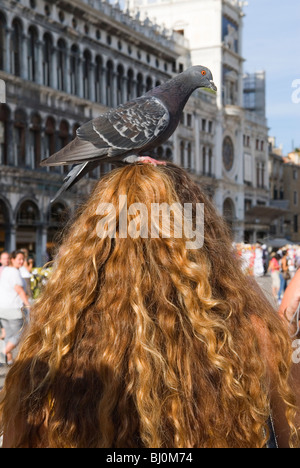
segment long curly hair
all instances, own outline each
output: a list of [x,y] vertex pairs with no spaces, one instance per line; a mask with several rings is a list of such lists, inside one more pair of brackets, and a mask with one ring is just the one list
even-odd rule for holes
[[[18,357],[7,377],[0,406],[2,431],[10,427],[19,427],[13,443],[15,447],[122,448],[265,447],[268,437],[267,419],[270,413],[269,376],[265,357],[262,353],[254,322],[260,323],[272,339],[274,353],[272,357],[279,393],[286,406],[291,433],[291,446],[300,443],[294,422],[295,400],[288,382],[291,362],[290,341],[277,314],[242,271],[240,262],[233,248],[228,228],[200,187],[185,171],[172,164],[159,167],[137,164],[113,171],[100,180],[87,203],[83,206],[65,236],[56,259],[52,276],[32,311],[30,324],[24,336]],[[185,237],[172,235],[164,236],[159,222],[159,235],[154,238],[143,236],[119,236],[121,210],[119,206],[120,195],[127,197],[128,206],[134,203],[143,203],[150,213],[152,203],[193,203],[195,219],[196,203],[203,203],[205,208],[204,242],[202,248],[187,250]],[[99,209],[99,203],[109,203],[115,207],[114,236],[99,236],[99,226],[107,214]],[[133,221],[136,217],[128,213],[127,224]],[[107,230],[114,223],[106,222]]]

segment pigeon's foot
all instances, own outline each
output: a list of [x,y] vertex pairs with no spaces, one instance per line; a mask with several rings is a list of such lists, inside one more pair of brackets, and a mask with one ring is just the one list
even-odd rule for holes
[[145,157],[138,157],[138,162],[141,162],[145,164],[150,164],[154,166],[162,165],[166,166],[166,162],[164,161],[159,161],[152,158],[148,156],[143,156]]

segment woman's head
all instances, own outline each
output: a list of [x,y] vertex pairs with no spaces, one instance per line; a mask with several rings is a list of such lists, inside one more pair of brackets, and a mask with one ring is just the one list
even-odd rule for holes
[[[289,405],[292,400],[287,381],[290,353],[285,333],[271,308],[242,273],[227,227],[199,186],[181,169],[173,165],[154,167],[146,165],[131,165],[112,172],[102,179],[68,231],[58,254],[53,274],[40,299],[33,308],[31,325],[21,347],[20,356],[6,380],[6,397],[3,404],[4,420],[17,418],[20,413],[27,415],[28,426],[18,441],[21,445],[37,439],[38,430],[46,417],[48,426],[47,445],[71,447],[176,447],[263,446],[269,407],[266,367],[260,353],[251,319],[252,315],[263,322],[274,336],[276,355],[273,360],[280,362],[278,377],[281,393]],[[198,233],[202,239],[201,248],[187,248],[190,235]],[[204,205],[204,218],[197,218],[198,205]],[[160,204],[169,223],[154,209]],[[186,212],[180,208],[189,205]],[[189,228],[180,230],[186,224]]]
[[10,258],[10,257],[9,253],[4,251],[5,252],[1,252],[0,257],[0,265],[4,267],[9,266]]
[[24,263],[25,259],[24,253],[22,251],[18,250],[13,252],[10,254],[10,261],[12,266],[18,269],[22,267]]

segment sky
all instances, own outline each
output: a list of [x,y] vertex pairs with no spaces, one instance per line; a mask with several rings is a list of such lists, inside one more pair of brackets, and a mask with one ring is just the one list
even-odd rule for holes
[[[300,148],[300,0],[248,0],[248,6],[243,7],[245,12],[243,42],[243,56],[246,60],[243,71],[252,73],[261,70],[266,70],[267,116],[270,136],[275,136],[277,146],[283,145],[284,155],[296,147]],[[292,141],[294,146],[292,149]]]
[[[245,16],[244,23],[243,43],[244,71],[251,73],[262,70],[266,70],[266,110],[270,136],[274,136],[278,147],[282,144],[284,155],[297,147],[300,148],[300,0],[248,0],[248,6],[244,7]],[[120,0],[121,5],[124,6],[124,1]],[[112,4],[115,0],[110,0]]]

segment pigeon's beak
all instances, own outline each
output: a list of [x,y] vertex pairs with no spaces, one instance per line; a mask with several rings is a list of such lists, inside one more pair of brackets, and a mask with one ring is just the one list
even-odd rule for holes
[[213,81],[214,80],[210,80],[210,83],[209,88],[216,92],[217,92],[217,88]]

